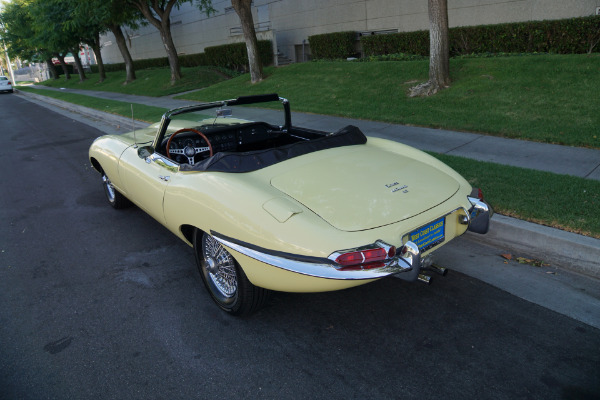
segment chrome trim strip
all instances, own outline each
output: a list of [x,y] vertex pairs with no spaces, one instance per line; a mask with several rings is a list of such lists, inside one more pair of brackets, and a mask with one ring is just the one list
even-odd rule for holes
[[327,262],[327,259],[323,259],[323,262],[311,262],[288,258],[273,254],[269,254],[269,250],[263,249],[260,251],[255,248],[250,248],[218,236],[213,235],[218,242],[238,252],[263,263],[292,272],[319,278],[342,280],[358,280],[375,279],[402,272],[413,270],[418,272],[420,264],[420,255],[417,246],[410,242],[406,244],[407,250],[404,256],[398,255],[393,258],[386,261],[383,267],[363,270],[339,270],[335,268],[335,264]]
[[[360,252],[373,249],[379,248],[383,248],[388,254],[392,246],[378,239],[375,243],[354,248],[347,249],[343,250],[339,250],[334,252],[327,257],[330,260],[335,264],[335,261],[340,255],[353,252]],[[364,254],[362,254],[363,260],[364,262]]]
[[421,256],[420,251],[418,247],[414,242],[409,241],[403,246],[402,250],[406,255],[399,257],[404,260],[411,265],[411,268],[406,270],[408,272],[406,273],[399,274],[395,277],[411,282],[416,281],[420,273],[421,267]]
[[180,167],[179,164],[168,158],[158,153],[154,153],[148,157],[150,161],[155,163],[163,167],[172,172],[178,172]]

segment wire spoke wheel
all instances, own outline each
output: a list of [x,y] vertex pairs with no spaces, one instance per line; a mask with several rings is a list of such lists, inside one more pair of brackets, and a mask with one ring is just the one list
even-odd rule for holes
[[204,235],[203,240],[203,254],[206,264],[206,269],[212,285],[218,290],[223,297],[228,298],[235,296],[238,288],[238,283],[235,262],[232,256],[225,250],[223,246],[210,235]]
[[238,263],[225,247],[211,235],[196,229],[193,241],[198,268],[205,286],[213,299],[221,309],[233,315],[249,315],[263,307],[269,299],[270,291],[256,286],[251,283]]

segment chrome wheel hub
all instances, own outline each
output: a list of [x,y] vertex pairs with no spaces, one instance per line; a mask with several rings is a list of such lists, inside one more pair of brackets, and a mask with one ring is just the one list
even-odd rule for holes
[[206,267],[209,273],[214,274],[218,273],[218,268],[217,264],[213,258],[211,257],[207,257],[206,262]]
[[237,277],[235,261],[229,252],[217,241],[211,236],[205,235],[204,239],[203,254],[206,272],[212,286],[223,296],[229,298],[233,297],[237,291]]

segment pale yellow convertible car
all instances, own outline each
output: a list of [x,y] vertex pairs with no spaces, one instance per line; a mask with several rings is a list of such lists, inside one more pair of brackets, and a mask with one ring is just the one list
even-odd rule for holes
[[[122,208],[133,202],[193,248],[201,275],[208,291],[220,308],[237,316],[251,313],[265,305],[270,291],[314,292],[344,289],[392,275],[411,281],[417,280],[428,254],[468,230],[487,233],[492,212],[478,189],[473,189],[458,173],[429,155],[401,143],[365,136],[357,127],[347,126],[333,133],[292,126],[289,102],[275,94],[243,97],[170,110],[158,124],[126,134],[104,136],[95,140],[89,151],[90,162],[101,175],[108,201],[115,208]],[[279,102],[284,111],[250,108],[248,104]]]

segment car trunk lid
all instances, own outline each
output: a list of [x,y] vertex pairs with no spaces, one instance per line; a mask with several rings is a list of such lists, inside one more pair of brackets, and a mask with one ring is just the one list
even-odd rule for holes
[[271,185],[306,206],[334,227],[344,231],[357,231],[370,229],[408,219],[436,206],[451,197],[459,188],[459,183],[443,172],[425,163],[387,151],[360,145],[354,152],[315,161],[272,177]]

